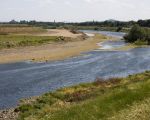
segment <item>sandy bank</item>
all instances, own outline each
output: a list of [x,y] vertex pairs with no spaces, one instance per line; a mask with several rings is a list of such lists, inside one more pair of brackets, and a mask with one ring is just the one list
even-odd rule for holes
[[67,37],[76,38],[80,36],[82,36],[82,34],[81,33],[75,34],[74,34],[68,30],[64,29],[47,29],[47,32],[39,34],[34,34],[32,35],[41,36],[60,36]]
[[0,63],[5,63],[16,62],[28,60],[39,61],[47,61],[60,60],[71,57],[75,56],[80,55],[81,52],[84,52],[92,50],[98,48],[97,43],[100,42],[107,40],[109,39],[101,35],[96,35],[93,37],[88,38],[85,40],[80,40],[69,42],[55,43],[44,45],[39,46],[35,46],[19,48],[9,49],[1,50],[0,53]]

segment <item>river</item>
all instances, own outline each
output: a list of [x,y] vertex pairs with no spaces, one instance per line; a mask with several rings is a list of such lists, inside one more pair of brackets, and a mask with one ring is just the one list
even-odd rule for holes
[[[126,45],[123,41],[118,41],[114,42],[110,41],[111,42],[106,42],[102,44],[102,48],[85,53],[81,56],[75,57],[68,59],[64,60],[45,63],[34,63],[26,61],[27,62],[23,62],[8,64],[0,64],[0,109],[10,108],[16,106],[19,100],[23,98],[27,98],[27,97],[40,95],[46,92],[55,90],[62,87],[73,85],[86,82],[90,82],[94,81],[96,77],[122,77],[126,76],[130,74],[138,73],[142,72],[146,70],[150,70],[150,48],[137,48],[126,51],[119,51],[111,50],[111,48],[119,47]],[[124,33],[109,32],[95,31],[83,31],[88,34],[95,33],[99,33],[112,36],[118,37],[121,39]]]

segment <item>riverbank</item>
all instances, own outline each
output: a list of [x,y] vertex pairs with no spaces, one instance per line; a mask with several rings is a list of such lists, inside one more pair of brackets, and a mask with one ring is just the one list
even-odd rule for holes
[[[45,119],[54,120],[64,120],[68,119],[73,120],[89,120],[93,119],[124,120],[148,120],[150,116],[149,115],[150,109],[149,104],[150,98],[150,94],[148,94],[150,90],[150,71],[145,72],[140,74],[131,75],[125,78],[111,78],[106,80],[98,78],[92,83],[81,84],[76,86],[61,89],[51,93],[47,93],[35,99],[30,99],[26,102],[15,109],[11,114],[19,115],[19,117],[14,118],[8,119],[7,117],[0,120],[16,120],[16,118],[20,120],[47,120]],[[2,111],[0,115],[2,116]]]
[[[93,37],[83,39],[82,35],[81,37],[72,38],[72,40],[69,40],[65,42],[56,42],[49,44],[37,46],[31,46],[20,48],[5,49],[0,51],[0,63],[9,63],[23,61],[29,60],[38,62],[41,61],[47,61],[60,60],[71,57],[76,56],[81,54],[79,53],[85,52],[98,48],[98,46],[96,45],[98,42],[102,42],[110,39],[110,37],[107,37],[103,35],[97,34]],[[54,34],[56,34],[55,32]],[[44,37],[44,34],[43,35]]]

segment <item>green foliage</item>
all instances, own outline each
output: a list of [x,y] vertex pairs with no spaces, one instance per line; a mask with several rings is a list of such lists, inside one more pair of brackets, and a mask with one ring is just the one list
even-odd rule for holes
[[39,45],[51,42],[59,41],[62,40],[58,37],[48,36],[32,36],[16,35],[0,35],[0,49],[5,48],[10,48],[15,47],[26,46]]
[[134,25],[130,31],[129,34],[128,34],[124,37],[127,42],[134,42],[140,39],[140,40],[143,39],[144,35],[144,32],[142,28],[139,27],[141,26],[135,25]]
[[[82,84],[75,86],[61,89],[56,91],[52,93],[48,93],[42,96],[36,100],[36,101],[29,104],[20,106],[18,110],[20,111],[19,120],[74,120],[100,120],[98,119],[105,120],[111,118],[118,113],[123,110],[130,110],[130,107],[136,103],[140,103],[140,102],[150,98],[150,93],[149,95],[150,87],[150,71],[145,72],[141,74],[131,75],[130,76],[126,78],[122,78],[102,79],[96,79],[96,81],[92,83]],[[148,113],[141,111],[143,113],[142,116],[147,116]],[[130,119],[124,117],[125,120],[130,120]],[[150,108],[147,109],[150,111]],[[138,119],[141,120],[143,119]]]
[[135,41],[134,44],[139,46],[142,45],[147,45],[148,44],[147,41],[138,39],[138,40]]
[[96,30],[96,31],[100,29],[97,27],[95,27],[94,30]]
[[138,45],[145,44],[149,44],[150,42],[149,43],[150,39],[150,30],[147,28],[143,28],[138,25],[134,25],[128,34],[124,36],[124,37],[126,41],[127,42],[134,43]]
[[116,32],[120,32],[123,28],[119,26],[116,31]]

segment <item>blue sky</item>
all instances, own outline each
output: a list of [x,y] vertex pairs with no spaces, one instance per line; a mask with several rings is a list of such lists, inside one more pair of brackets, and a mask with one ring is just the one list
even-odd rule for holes
[[33,19],[40,21],[54,21],[52,20],[71,22],[71,21],[75,22],[84,21],[89,21],[93,20],[102,21],[108,19],[113,19],[125,21],[130,20],[146,19],[150,19],[150,0],[0,0],[0,21],[10,21],[11,19],[20,20],[35,20]]

